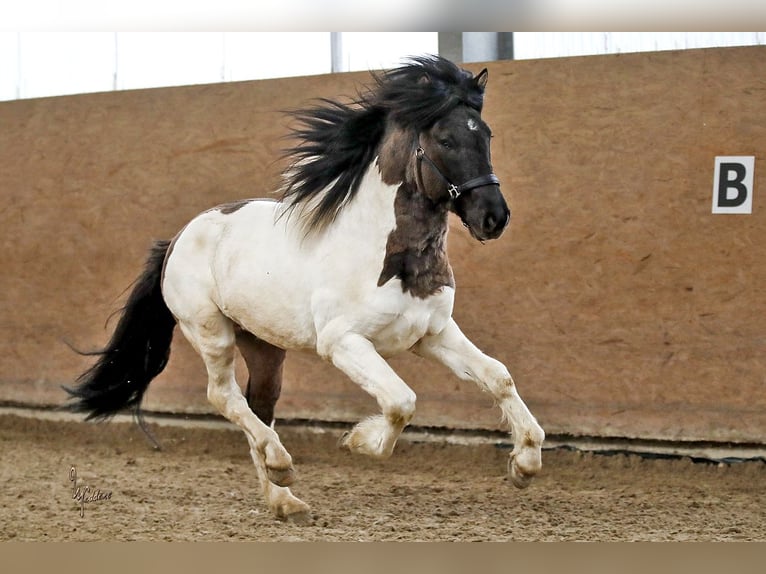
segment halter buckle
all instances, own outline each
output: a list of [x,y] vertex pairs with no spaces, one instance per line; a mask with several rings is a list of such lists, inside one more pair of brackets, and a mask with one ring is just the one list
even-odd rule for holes
[[453,200],[458,198],[460,194],[460,190],[459,190],[458,186],[457,186],[453,184],[449,184],[447,188],[447,190],[450,196]]

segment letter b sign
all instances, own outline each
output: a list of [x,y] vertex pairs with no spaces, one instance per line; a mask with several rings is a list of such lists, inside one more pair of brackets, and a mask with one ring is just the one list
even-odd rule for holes
[[717,156],[715,160],[712,213],[717,214],[752,214],[752,203],[754,172],[754,156]]

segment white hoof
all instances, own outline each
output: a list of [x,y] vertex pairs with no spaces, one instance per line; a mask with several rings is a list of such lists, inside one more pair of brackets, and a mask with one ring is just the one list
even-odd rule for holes
[[271,511],[277,519],[287,522],[299,525],[307,525],[313,523],[313,518],[309,506],[305,503],[286,491],[280,497],[281,500],[271,506]]
[[351,431],[344,433],[339,442],[339,446],[353,452],[380,459],[386,459],[391,456],[395,442],[396,435],[385,416],[377,415],[364,420],[356,425]]

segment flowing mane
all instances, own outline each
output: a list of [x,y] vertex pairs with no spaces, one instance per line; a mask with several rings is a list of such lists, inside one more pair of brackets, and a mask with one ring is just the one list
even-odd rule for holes
[[438,56],[410,57],[402,67],[372,75],[375,81],[374,88],[348,103],[321,98],[318,105],[293,112],[297,125],[290,134],[299,142],[285,152],[291,163],[285,173],[285,185],[282,198],[287,205],[288,212],[300,206],[304,212],[307,232],[323,229],[333,221],[341,210],[356,194],[366,169],[375,158],[388,121],[393,121],[400,127],[418,132],[428,128],[459,105],[465,105],[480,112],[483,104],[483,86],[476,83],[471,73]]

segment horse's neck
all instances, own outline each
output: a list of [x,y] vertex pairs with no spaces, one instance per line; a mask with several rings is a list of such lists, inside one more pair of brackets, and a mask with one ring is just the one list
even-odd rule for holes
[[416,193],[408,184],[390,184],[383,181],[377,163],[375,161],[366,172],[358,193],[343,209],[331,226],[327,228],[319,240],[323,248],[337,254],[338,245],[342,245],[346,260],[363,268],[371,264],[377,268],[369,270],[375,274],[379,287],[396,277],[401,280],[403,290],[417,297],[425,298],[437,292],[444,286],[454,286],[452,271],[447,258],[446,241],[448,226],[448,214],[446,206],[436,206],[420,193]]
[[384,182],[381,177],[377,163],[373,162],[365,173],[356,196],[343,207],[340,213],[331,227],[333,232],[349,241],[374,245],[382,250],[389,233],[396,227],[396,220],[394,212],[394,204],[398,185],[391,185]]
[[409,184],[402,184],[398,189],[394,203],[395,227],[390,233],[387,240],[383,268],[377,284],[382,285],[395,276],[401,280],[404,291],[418,297],[424,298],[434,294],[445,286],[454,287],[452,271],[447,257],[446,242],[448,227],[448,214],[446,206],[436,205],[423,195],[415,192]]

